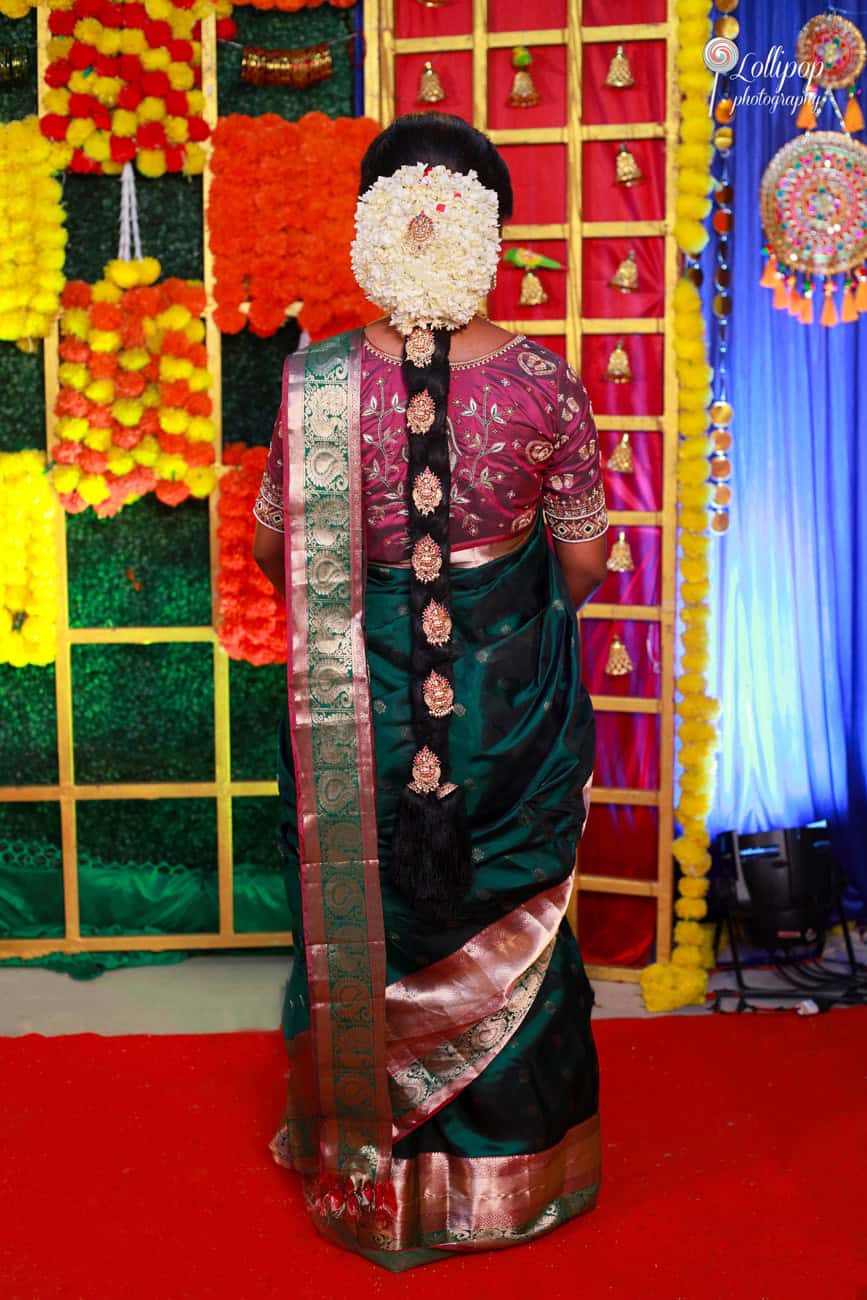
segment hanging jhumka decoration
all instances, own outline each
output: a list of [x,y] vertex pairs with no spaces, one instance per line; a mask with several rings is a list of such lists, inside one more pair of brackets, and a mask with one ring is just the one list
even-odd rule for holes
[[709,474],[712,486],[710,525],[716,534],[726,533],[729,523],[731,461],[727,455],[732,441],[729,426],[733,413],[727,398],[727,355],[729,344],[729,325],[732,309],[732,283],[729,245],[732,228],[733,195],[731,158],[734,141],[734,102],[729,93],[730,77],[726,74],[714,111],[717,125],[712,139],[715,148],[714,167],[713,211],[711,221],[711,243],[715,260],[712,308],[716,334],[716,360],[713,377],[713,401],[709,412],[711,443]]
[[618,677],[627,675],[634,671],[635,666],[619,633],[614,633],[610,642],[606,665],[604,671],[606,675]]
[[503,262],[521,269],[523,274],[520,287],[519,306],[538,306],[548,301],[548,296],[540,278],[536,273],[538,269],[561,269],[562,265],[559,261],[524,247],[509,248],[503,255]]
[[[867,308],[867,148],[849,133],[862,130],[864,123],[854,84],[865,67],[865,41],[857,27],[837,13],[817,15],[800,30],[796,57],[814,71],[797,122],[806,132],[783,146],[770,161],[761,182],[761,215],[767,242],[763,250],[767,260],[760,283],[774,291],[774,306],[796,317],[804,324],[812,324],[817,314],[825,327],[856,320]],[[821,113],[829,106],[840,130],[815,130]],[[840,109],[834,91],[848,87],[849,96],[845,114]],[[813,301],[818,290],[822,300],[821,313]],[[838,307],[834,296],[842,289]]]
[[635,84],[629,63],[622,44],[618,44],[615,53],[612,57],[604,84],[607,87],[612,88],[623,89],[631,87]]
[[609,471],[634,474],[634,457],[629,432],[624,432],[615,446],[606,463],[606,467]]
[[515,69],[512,89],[507,102],[508,106],[518,108],[530,108],[539,104],[540,98],[529,69],[532,63],[532,56],[528,48],[524,46],[518,46],[513,49],[512,64]]
[[634,571],[635,566],[630,545],[626,538],[625,530],[619,530],[617,539],[612,545],[607,561],[607,569],[611,572],[625,573]]
[[441,102],[447,97],[439,77],[430,60],[426,60],[420,78],[417,99],[419,103],[433,104]]
[[621,143],[616,158],[616,183],[627,188],[642,182],[644,177],[633,154],[625,143]]
[[638,271],[635,250],[630,248],[626,257],[621,261],[609,282],[609,286],[625,294],[638,291]]
[[605,379],[616,384],[623,384],[633,381],[633,373],[624,341],[621,337],[616,344],[609,357],[604,375]]

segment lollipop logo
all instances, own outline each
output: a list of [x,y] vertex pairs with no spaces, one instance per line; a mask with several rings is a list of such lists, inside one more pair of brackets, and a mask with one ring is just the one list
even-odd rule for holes
[[707,41],[703,53],[703,57],[706,68],[714,74],[714,82],[708,106],[708,116],[712,114],[720,75],[726,75],[733,71],[737,64],[739,56],[738,46],[731,40],[724,37],[713,37]]

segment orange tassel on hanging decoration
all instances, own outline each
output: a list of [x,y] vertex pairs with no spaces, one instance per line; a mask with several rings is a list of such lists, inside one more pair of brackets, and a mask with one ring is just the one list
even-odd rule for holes
[[800,320],[802,324],[809,325],[813,324],[814,318],[813,310],[812,293],[805,293],[801,300],[800,315]]
[[786,280],[782,274],[778,271],[775,278],[774,291],[774,299],[773,304],[776,309],[781,310],[786,310],[788,303],[788,297],[786,285]]
[[858,132],[864,129],[865,120],[853,86],[849,93],[849,97],[843,120],[844,128],[850,133]]
[[860,313],[867,313],[867,270],[860,269],[856,271],[857,286],[854,297],[856,310]]
[[842,302],[841,321],[845,323],[849,323],[857,321],[858,317],[858,312],[855,301],[855,294],[854,287],[850,282],[844,289]]
[[812,130],[817,126],[815,110],[815,95],[811,93],[806,97],[796,118],[796,125],[803,130]]
[[795,275],[791,274],[786,280],[787,290],[787,309],[789,314],[793,316],[799,316],[800,310],[800,296],[797,289],[797,283]]
[[775,255],[771,252],[767,258],[760,281],[760,286],[768,288],[774,288],[776,283],[775,275],[777,267]]
[[825,282],[824,289],[825,301],[820,319],[820,323],[824,326],[829,327],[837,325],[839,320],[835,305],[833,296],[836,288],[836,285],[832,278]]

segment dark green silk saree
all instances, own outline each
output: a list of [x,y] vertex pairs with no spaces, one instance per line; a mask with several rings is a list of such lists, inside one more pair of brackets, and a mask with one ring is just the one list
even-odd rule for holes
[[358,335],[344,335],[288,360],[284,385],[287,610],[290,628],[289,707],[280,735],[281,844],[297,946],[282,1015],[290,1062],[287,1111],[270,1147],[275,1160],[303,1175],[308,1208],[323,1235],[396,1271],[451,1253],[506,1246],[533,1238],[594,1206],[600,1181],[597,1059],[590,1026],[593,993],[565,916],[594,754],[594,716],[580,677],[577,619],[540,515],[512,549],[452,570],[456,711],[451,724],[451,778],[465,787],[473,843],[474,883],[451,929],[421,921],[385,880],[395,812],[415,748],[410,724],[408,569],[365,562],[360,473]]

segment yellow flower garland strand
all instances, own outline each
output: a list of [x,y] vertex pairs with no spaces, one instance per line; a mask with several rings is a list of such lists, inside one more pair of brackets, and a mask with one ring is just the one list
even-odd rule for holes
[[30,664],[47,665],[54,661],[56,653],[56,549],[54,523],[58,503],[45,476],[45,455],[34,450],[0,454],[0,662],[19,667]]
[[46,337],[59,308],[59,298],[65,282],[63,270],[67,237],[60,182],[51,174],[61,165],[57,148],[41,135],[36,117],[0,124],[0,340],[14,342],[25,351],[31,349],[33,340]]
[[[706,821],[711,806],[717,733],[718,703],[707,695],[709,597],[708,550],[708,509],[713,488],[708,484],[708,409],[712,396],[705,327],[698,288],[684,277],[675,289],[673,326],[678,384],[679,432],[677,479],[679,539],[679,595],[682,622],[680,674],[678,678],[677,731],[681,769],[679,801],[674,813],[682,830],[672,849],[682,872],[675,907],[674,947],[670,963],[652,963],[639,977],[645,1004],[649,1011],[663,1011],[705,1002],[708,968],[714,964],[709,928],[700,924],[707,912],[708,874],[711,862]],[[696,257],[707,244],[708,232],[703,223],[710,210],[713,121],[706,108],[713,79],[703,64],[703,49],[711,33],[709,0],[680,0],[678,7],[678,74],[683,97],[678,162],[675,237],[682,252]]]

